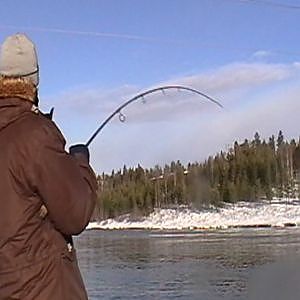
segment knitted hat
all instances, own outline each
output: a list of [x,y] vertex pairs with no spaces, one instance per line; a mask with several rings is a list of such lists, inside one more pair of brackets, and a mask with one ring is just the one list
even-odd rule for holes
[[36,51],[34,45],[31,40],[27,38],[24,34],[16,34],[6,38],[1,47],[0,56],[0,75],[7,77],[29,79],[36,87],[39,82],[39,70]]

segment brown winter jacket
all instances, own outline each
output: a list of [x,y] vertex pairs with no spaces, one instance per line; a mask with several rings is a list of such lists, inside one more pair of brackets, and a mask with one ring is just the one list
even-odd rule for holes
[[[0,300],[16,299],[29,300],[66,300],[87,299],[85,288],[80,274],[74,249],[69,251],[63,235],[75,235],[83,231],[88,222],[94,207],[96,191],[96,182],[94,173],[85,161],[73,157],[64,151],[65,140],[53,122],[37,112],[32,112],[32,103],[16,98],[1,98],[0,103]],[[42,205],[46,206],[48,213],[46,217],[42,218],[39,212]]]

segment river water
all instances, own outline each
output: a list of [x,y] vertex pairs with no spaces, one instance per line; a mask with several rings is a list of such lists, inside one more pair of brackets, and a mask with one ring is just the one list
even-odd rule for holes
[[177,299],[206,300],[260,299],[265,300],[300,300],[300,228],[279,229],[269,228],[267,229],[244,229],[225,231],[172,232],[148,231],[107,231],[95,230],[87,231],[75,239],[80,267],[84,278],[90,299]]

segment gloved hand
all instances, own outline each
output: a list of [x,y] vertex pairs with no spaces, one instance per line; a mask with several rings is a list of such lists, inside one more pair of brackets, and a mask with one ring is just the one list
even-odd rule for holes
[[83,144],[77,144],[75,145],[74,145],[69,148],[69,152],[71,155],[80,159],[84,159],[88,164],[90,156],[89,151],[87,146]]

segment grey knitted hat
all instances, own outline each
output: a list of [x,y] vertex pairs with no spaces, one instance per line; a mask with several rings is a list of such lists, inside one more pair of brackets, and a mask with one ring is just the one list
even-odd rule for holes
[[1,47],[0,56],[0,75],[8,77],[14,77],[29,78],[36,87],[39,83],[39,72],[38,61],[36,52],[35,47],[33,43],[25,34],[17,34],[13,35],[6,38]]

